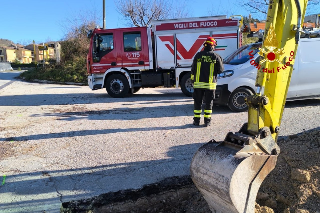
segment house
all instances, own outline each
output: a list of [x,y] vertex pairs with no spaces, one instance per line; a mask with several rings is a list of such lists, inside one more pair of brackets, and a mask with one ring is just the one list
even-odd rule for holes
[[0,61],[3,62],[13,62],[18,61],[21,63],[31,63],[32,61],[32,55],[31,51],[26,49],[21,46],[18,46],[12,45],[8,47],[0,47]]
[[13,47],[3,47],[4,51],[4,60],[2,61],[9,62],[14,62],[16,59],[16,49]]
[[303,23],[303,28],[315,28],[315,25],[317,24],[313,23],[305,22],[307,23]]
[[60,51],[61,47],[60,43],[56,42],[49,42],[47,43],[42,45],[36,44],[30,44],[24,47],[26,49],[30,50],[32,55],[33,60],[32,61],[36,62],[40,62],[44,60],[54,59],[55,60],[58,62],[60,62]]
[[22,47],[18,47],[16,50],[16,60],[20,61],[20,63],[27,64],[31,63],[33,59],[32,54],[33,53],[29,50]]
[[262,23],[249,23],[249,28],[251,32],[256,32],[260,30],[264,30],[263,31],[265,30],[265,25],[266,23],[264,22],[260,22]]
[[320,14],[314,14],[306,16],[305,15],[304,22],[307,23],[314,23],[314,27],[317,28],[319,28],[320,26]]
[[[262,23],[249,23],[248,31],[251,32],[256,32],[260,30],[264,31],[265,29],[265,24],[267,23],[263,22],[260,22]],[[317,22],[316,21],[315,16],[311,16],[314,18],[309,20],[306,16],[305,21],[308,19],[308,21],[312,20],[316,22],[307,22],[303,23],[303,27],[306,28],[315,28],[317,26]],[[319,17],[318,22],[319,24],[318,25],[320,28],[319,23],[320,25],[320,13],[318,17],[317,15],[318,19]]]
[[13,62],[18,61],[21,63],[28,64],[32,62],[41,62],[44,60],[49,61],[47,60],[53,59],[57,61],[59,64],[60,60],[60,57],[61,47],[60,43],[56,42],[49,42],[45,44],[41,45],[37,44],[30,44],[26,46],[21,45],[19,44],[15,44],[9,40],[5,39],[0,39],[0,62]]
[[5,56],[6,58],[5,49],[3,47],[0,47],[0,62],[5,62],[6,60],[6,59]]

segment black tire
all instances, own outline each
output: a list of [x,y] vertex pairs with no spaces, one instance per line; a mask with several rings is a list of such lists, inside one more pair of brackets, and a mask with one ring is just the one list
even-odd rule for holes
[[141,88],[139,87],[134,87],[132,90],[132,92],[133,94],[138,92]]
[[120,74],[114,74],[110,76],[109,76],[106,81],[106,89],[108,93],[111,97],[117,98],[121,98],[126,97],[129,91],[129,85],[128,81],[126,77]]
[[253,93],[250,89],[242,87],[240,87],[233,91],[229,98],[228,107],[233,111],[239,112],[243,112],[248,110],[248,106],[246,102],[245,103],[245,98],[248,96],[253,95]]
[[188,74],[185,74],[182,78],[180,82],[180,86],[182,91],[186,96],[191,97],[192,97],[193,91],[194,91],[193,86],[193,84],[191,80],[191,73],[186,73]]

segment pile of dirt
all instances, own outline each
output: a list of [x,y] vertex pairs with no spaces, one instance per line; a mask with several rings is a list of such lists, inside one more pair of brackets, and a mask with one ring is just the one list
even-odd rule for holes
[[276,167],[264,181],[260,188],[257,198],[257,202],[262,206],[267,206],[273,209],[274,212],[295,213],[320,213],[320,130],[318,127],[317,129],[283,138],[279,139],[278,142],[281,150]]
[[[320,128],[300,134],[281,138],[278,141],[281,150],[276,167],[269,175],[262,184],[257,196],[256,213],[320,213]],[[95,213],[123,212],[140,213],[146,212],[153,213],[183,213],[209,213],[211,212],[207,204],[199,192],[193,184],[190,176],[168,178],[158,183],[147,185],[138,190],[128,190],[104,194],[90,199],[67,202],[62,205],[61,212],[68,213],[78,212]]]

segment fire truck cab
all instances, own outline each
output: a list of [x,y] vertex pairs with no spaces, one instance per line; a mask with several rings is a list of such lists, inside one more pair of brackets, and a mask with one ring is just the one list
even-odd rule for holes
[[236,18],[227,18],[223,16],[153,21],[151,28],[147,27],[120,28],[118,29],[102,29],[96,28],[87,35],[91,38],[87,59],[88,81],[89,87],[93,90],[105,88],[110,96],[115,97],[124,97],[131,93],[137,92],[140,88],[149,87],[157,87],[161,86],[165,87],[180,86],[183,93],[188,96],[192,95],[193,89],[190,77],[191,67],[194,55],[202,49],[205,39],[209,36],[213,36],[218,42],[216,49],[221,56],[225,57],[241,46],[241,38],[240,21]]

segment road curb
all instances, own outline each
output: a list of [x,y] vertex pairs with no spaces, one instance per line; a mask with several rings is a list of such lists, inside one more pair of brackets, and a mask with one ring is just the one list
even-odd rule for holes
[[70,85],[86,86],[88,85],[84,83],[68,82],[63,82],[53,81],[43,80],[35,79],[28,81],[24,79],[26,78],[21,78],[17,77],[20,79],[21,79],[26,82],[38,83],[51,84],[55,84]]

